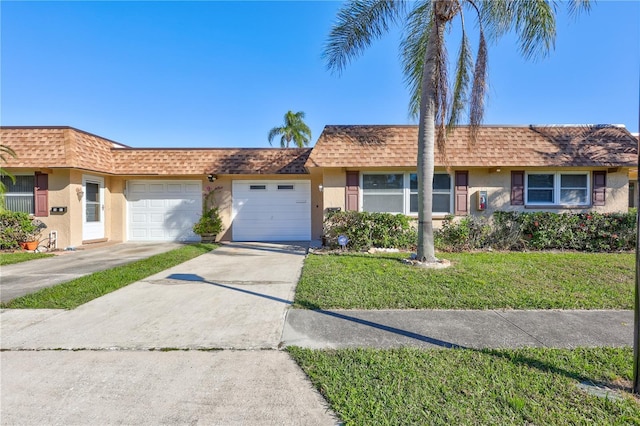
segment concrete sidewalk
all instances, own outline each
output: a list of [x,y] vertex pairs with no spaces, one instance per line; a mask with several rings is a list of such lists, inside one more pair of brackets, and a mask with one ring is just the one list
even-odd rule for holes
[[310,382],[286,352],[277,350],[282,334],[286,310],[290,306],[306,252],[306,245],[288,244],[228,243],[211,252],[94,300],[73,310],[0,310],[0,364],[2,379],[0,386],[0,424],[106,424],[319,425],[335,425],[337,420]]
[[0,302],[7,302],[15,298],[89,274],[147,258],[180,247],[179,243],[128,243],[123,243],[97,246],[96,248],[80,248],[74,251],[57,252],[55,256],[0,267]]
[[283,344],[318,349],[360,347],[387,348],[407,346],[431,348],[450,348],[454,347],[483,348],[553,347],[564,348],[603,346],[633,346],[633,311],[540,310],[521,311],[515,310],[491,310],[481,311],[459,310],[381,310],[377,311],[351,310],[318,311],[291,309],[288,313],[282,339]]

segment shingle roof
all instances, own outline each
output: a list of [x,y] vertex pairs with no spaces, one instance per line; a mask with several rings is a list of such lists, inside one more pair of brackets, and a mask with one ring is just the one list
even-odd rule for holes
[[6,167],[41,168],[53,168],[66,167],[83,169],[106,173],[111,173],[113,168],[110,150],[114,147],[123,147],[125,146],[98,136],[68,127],[0,127],[0,144],[11,147],[17,154],[17,158],[7,157]]
[[[468,126],[456,127],[447,138],[447,164],[452,167],[563,167],[572,166],[595,167],[628,167],[637,166],[637,141],[624,127],[603,125],[569,126],[483,126],[479,128],[476,142],[471,147]],[[376,126],[343,125],[325,127],[306,163],[306,167],[416,167],[418,126]],[[436,148],[436,166],[442,166],[446,163]]]
[[224,174],[306,174],[305,163],[311,150],[310,148],[292,148],[284,149],[266,148],[262,149],[258,148],[214,149],[123,149],[113,150],[115,173],[123,175],[132,174],[186,175],[215,173]]
[[311,151],[310,148],[290,148],[286,149],[270,148],[192,149],[188,148],[172,149],[135,149],[98,136],[69,127],[0,127],[0,144],[11,147],[17,153],[17,158],[8,158],[5,167],[36,168],[75,168],[111,174],[126,175],[190,175],[214,173],[225,174],[304,174],[308,173],[304,165]]

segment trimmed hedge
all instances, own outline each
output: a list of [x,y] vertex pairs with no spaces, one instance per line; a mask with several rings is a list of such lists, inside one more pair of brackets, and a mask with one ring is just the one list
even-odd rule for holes
[[624,251],[634,249],[636,240],[636,211],[625,213],[573,213],[528,212],[524,213],[512,212],[495,212],[491,220],[469,216],[457,221],[453,221],[453,216],[447,218],[440,229],[435,232],[436,248],[442,251],[460,251],[474,249],[492,248],[510,250],[546,250],[553,249],[598,252]]
[[[467,216],[461,218],[447,217],[443,223],[442,227],[434,232],[436,250],[457,252],[478,249],[521,250],[571,250],[591,252],[605,252],[626,251],[635,249],[636,237],[636,209],[626,213],[559,213],[543,212],[495,212],[491,218]],[[417,242],[417,231],[412,227],[410,218],[404,215],[398,214],[347,211],[330,213],[326,218],[324,224],[324,245],[331,248],[339,247],[337,240],[339,235],[345,235],[349,240],[347,247],[352,250],[367,250],[372,247],[415,250]]]
[[352,250],[366,250],[372,247],[405,249],[410,250],[415,249],[417,241],[417,234],[415,229],[411,227],[408,216],[399,214],[344,211],[329,213],[324,222],[324,242],[326,246],[334,248],[338,247],[338,236],[343,235],[349,239],[347,247]]

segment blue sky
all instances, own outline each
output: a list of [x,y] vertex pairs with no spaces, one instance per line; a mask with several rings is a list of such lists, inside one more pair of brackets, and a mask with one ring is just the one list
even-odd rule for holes
[[[408,115],[408,92],[404,84],[398,56],[399,30],[380,39],[339,76],[327,72],[321,54],[340,2],[152,2],[23,2],[1,1],[0,6],[1,55],[0,74],[0,124],[5,125],[69,125],[135,147],[268,147],[267,134],[270,128],[281,124],[286,110],[304,111],[313,133],[312,145],[326,124],[416,124]],[[489,91],[485,119],[485,124],[536,124],[623,123],[631,132],[638,132],[640,63],[640,1],[600,1],[589,12],[574,19],[567,16],[560,2],[555,50],[545,60],[527,61],[520,56],[513,36],[507,36],[489,47]],[[456,30],[451,31],[450,57],[456,55]],[[470,33],[475,27],[468,23]]]

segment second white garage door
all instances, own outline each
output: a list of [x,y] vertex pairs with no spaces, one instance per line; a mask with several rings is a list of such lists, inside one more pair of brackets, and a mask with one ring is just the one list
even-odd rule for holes
[[238,241],[303,241],[310,240],[311,232],[310,181],[276,180],[278,181],[233,181],[232,186],[233,210],[233,240]]
[[128,240],[133,241],[199,241],[200,237],[192,232],[192,226],[200,218],[202,207],[202,185],[200,181],[143,181],[129,181],[127,185],[128,217]]

